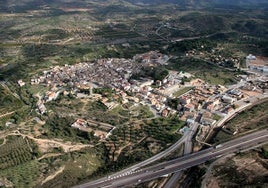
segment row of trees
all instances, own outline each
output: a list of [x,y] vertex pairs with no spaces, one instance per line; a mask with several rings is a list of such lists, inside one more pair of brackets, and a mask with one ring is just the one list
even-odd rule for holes
[[[1,154],[0,152],[0,169],[4,169],[24,163],[31,160],[39,155],[38,149],[36,145],[32,142],[22,138],[23,137],[9,137],[9,138],[6,144],[5,144],[0,147]],[[34,146],[33,148],[31,147]]]

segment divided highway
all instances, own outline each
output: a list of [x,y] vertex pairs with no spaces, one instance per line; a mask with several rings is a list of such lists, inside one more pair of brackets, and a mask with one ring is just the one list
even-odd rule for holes
[[[191,124],[190,129],[175,143],[171,146],[165,150],[154,156],[146,160],[132,166],[128,168],[113,174],[107,177],[101,178],[95,181],[94,180],[94,184],[102,183],[106,181],[107,181],[108,177],[110,179],[117,179],[117,178],[132,174],[141,168],[143,168],[143,167],[153,163],[168,155],[174,151],[181,147],[182,144],[189,141],[193,136],[196,132],[197,129],[199,125],[195,122],[194,124]],[[90,187],[89,183],[87,183],[82,185],[73,187],[75,188],[79,187],[80,188],[85,188]]]
[[[184,146],[184,155],[190,154],[192,151],[192,145],[193,147],[192,139],[197,130],[198,126],[198,124],[196,121],[195,123],[191,125],[190,133],[188,133],[188,139],[185,141]],[[178,171],[180,172],[177,172],[173,174],[172,175],[165,184],[164,187],[165,188],[173,188],[176,183],[178,180],[182,175],[183,174],[182,171]]]
[[86,183],[82,185],[76,186],[74,188],[93,188],[102,187],[100,188],[108,187],[112,188],[119,187],[123,187],[151,180],[162,176],[167,174],[176,172],[198,165],[210,160],[221,156],[230,154],[245,149],[250,148],[263,143],[268,142],[268,131],[266,128],[265,130],[259,131],[236,139],[217,146],[216,148],[212,147],[202,151],[191,154],[169,161],[165,162],[149,167],[137,170],[130,173],[126,172],[116,177],[110,177],[102,178],[101,182],[99,180]]

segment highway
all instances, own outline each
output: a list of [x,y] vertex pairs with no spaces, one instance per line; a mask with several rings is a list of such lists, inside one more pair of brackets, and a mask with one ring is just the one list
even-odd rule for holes
[[214,147],[194,153],[172,160],[161,163],[155,165],[130,172],[126,172],[116,177],[107,177],[100,180],[94,181],[73,187],[76,188],[98,188],[96,187],[106,188],[111,187],[109,188],[122,187],[138,184],[144,182],[160,177],[164,175],[176,172],[195,166],[210,160],[221,156],[230,154],[248,148],[254,147],[259,144],[263,143],[268,142],[268,130],[266,129],[261,131],[255,132],[228,142],[221,144],[214,148]]
[[[190,154],[192,151],[192,145],[193,147],[192,139],[197,130],[198,126],[198,123],[194,123],[193,125],[192,123],[191,129],[188,131],[192,131],[188,134],[188,137],[184,144],[184,155]],[[178,171],[180,172],[177,172],[173,174],[172,175],[165,184],[164,187],[165,188],[173,188],[174,186],[178,180],[182,175],[182,171]]]
[[[198,127],[198,123],[195,123],[191,125],[189,130],[175,143],[165,150],[154,156],[146,160],[132,166],[121,171],[115,173],[107,177],[104,177],[99,179],[95,181],[94,180],[95,184],[102,183],[108,179],[116,179],[123,176],[132,174],[138,170],[139,169],[143,167],[153,163],[168,155],[179,148],[180,148],[183,143],[192,138],[192,137],[195,133]],[[83,188],[87,188],[88,186],[88,184],[84,184],[86,185],[75,186],[78,187]]]
[[[171,175],[171,176],[166,183],[165,182],[164,188],[173,188],[181,177],[183,173],[181,172],[183,171],[178,171],[180,172],[177,172]],[[184,155],[188,154],[192,152],[192,142],[185,142],[184,147]]]

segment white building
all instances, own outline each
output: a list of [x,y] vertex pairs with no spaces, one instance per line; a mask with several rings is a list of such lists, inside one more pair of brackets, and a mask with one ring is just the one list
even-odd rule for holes
[[235,99],[229,96],[225,95],[222,97],[222,100],[227,103],[232,103],[236,100]]
[[256,60],[256,56],[254,56],[251,54],[250,54],[245,58],[248,60]]

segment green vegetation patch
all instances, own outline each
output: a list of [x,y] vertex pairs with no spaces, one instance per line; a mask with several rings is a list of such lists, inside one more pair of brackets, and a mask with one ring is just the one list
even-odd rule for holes
[[238,127],[238,131],[241,132],[245,132],[251,130],[263,128],[267,128],[268,126],[268,101],[266,101],[262,103],[255,106],[248,110],[246,110],[240,113],[234,118],[228,122],[226,123],[226,127],[228,127],[231,131],[235,131]]
[[98,138],[94,137],[94,133],[92,132],[84,132],[77,129],[71,127],[72,124],[74,123],[75,119],[71,117],[62,117],[55,115],[53,115],[53,116],[49,118],[44,126],[44,131],[41,137],[48,138],[60,138],[69,141],[74,141],[84,143],[92,143],[96,139]]
[[184,94],[185,93],[186,93],[194,88],[195,87],[185,87],[183,88],[178,91],[174,93],[174,97],[179,97],[179,96]]
[[66,38],[69,36],[66,31],[65,31],[61,29],[49,29],[51,30],[47,30],[47,31],[43,33],[46,34],[45,37],[45,39],[50,40],[58,40]]
[[23,103],[18,99],[12,95],[9,91],[1,86],[0,87],[0,113],[3,114],[13,110],[13,109],[17,109],[21,107]]
[[6,169],[15,166],[19,165],[31,160],[39,155],[38,148],[35,144],[26,138],[24,140],[22,137],[12,136],[8,137],[7,138],[7,143],[1,146],[0,147],[1,152],[0,155],[0,170]]
[[212,40],[204,38],[200,38],[200,39],[189,40],[181,41],[174,43],[172,43],[168,46],[167,51],[172,53],[173,54],[180,53],[184,53],[190,50],[203,50],[210,51],[214,48],[217,47],[217,44],[215,40]]
[[113,39],[122,39],[127,38],[127,39],[139,37],[141,36],[137,33],[129,30],[131,29],[126,26],[127,25],[122,24],[118,24],[113,26],[106,25],[101,28],[96,34],[104,38]]
[[36,183],[40,177],[41,173],[40,169],[41,165],[36,161],[34,161],[33,160],[22,164],[3,170],[0,171],[0,176],[5,178],[14,185],[12,186],[15,187],[19,187],[24,188],[29,187],[33,187],[37,184]]
[[217,137],[213,138],[212,143],[219,143],[227,141],[233,138],[233,135],[223,131],[219,131],[216,136]]
[[172,61],[168,67],[172,70],[172,69],[175,70],[189,72],[193,74],[197,77],[209,82],[209,83],[214,84],[219,84],[223,85],[234,84],[237,80],[238,79],[234,76],[240,73],[238,72],[232,72],[216,65],[215,64],[206,62],[202,60],[192,58],[188,58],[184,57],[186,58],[179,58],[172,60]]
[[181,23],[191,26],[192,32],[190,32],[190,34],[199,35],[210,34],[216,32],[222,31],[227,29],[230,27],[227,19],[222,16],[218,15],[197,13],[191,13],[187,15],[182,17],[180,20]]
[[268,159],[268,145],[265,145],[261,147],[261,155],[264,159]]
[[[0,175],[3,180],[12,183],[14,187],[68,187],[81,183],[81,181],[91,177],[92,173],[98,169],[103,163],[101,158],[102,154],[101,151],[97,151],[91,148],[86,148],[80,151],[68,153],[63,155],[45,158],[39,161],[33,160],[27,162],[4,170],[0,171]],[[58,171],[58,173],[54,178],[43,183],[42,182],[49,176],[56,174]],[[58,170],[62,169],[62,171]]]
[[149,78],[147,77],[151,78],[156,81],[157,80],[158,80],[162,81],[169,73],[169,72],[166,68],[162,67],[143,67],[140,71],[140,72],[132,76],[132,79],[134,79]]
[[28,119],[30,114],[31,115],[35,114],[35,111],[32,110],[36,105],[37,100],[30,91],[27,86],[21,87],[19,87],[16,83],[10,82],[5,82],[7,83],[3,84],[5,87],[0,86],[0,116],[4,114],[4,116],[0,118],[0,128],[3,129],[8,128],[4,126],[7,121],[17,124],[21,123],[22,121]]
[[218,142],[222,142],[232,139],[233,135],[229,133],[233,133],[238,130],[238,135],[245,132],[260,129],[267,128],[268,126],[268,101],[266,101],[253,107],[240,113],[235,117],[226,123],[225,126],[227,131],[219,130],[219,131],[216,136],[213,140],[214,143]]
[[172,143],[176,141],[179,137],[177,130],[183,126],[184,124],[178,117],[174,116],[175,117],[167,118],[158,118],[150,120],[145,121],[145,125],[146,124],[144,128],[146,132],[148,135],[149,136],[155,139],[160,141],[163,145],[164,146],[168,143]]
[[[101,166],[104,165],[104,161],[100,158],[103,154],[101,150],[96,151],[95,149],[90,148],[86,148],[79,151],[70,153],[55,157],[43,159],[39,162],[43,162],[49,164],[49,168],[45,168],[49,171],[52,171],[49,169],[54,169],[54,172],[58,171],[60,168],[64,170],[56,176],[51,180],[44,183],[45,184],[37,185],[43,188],[58,187],[69,187],[75,185],[77,185],[90,178],[92,178],[92,174]],[[49,175],[47,173],[46,177]]]
[[[130,125],[125,125],[119,126],[113,130],[112,134],[107,140],[105,144],[106,155],[107,165],[103,166],[96,174],[98,175],[102,174],[103,175],[123,168],[127,166],[144,160],[152,156],[177,141],[180,137],[177,131],[179,129],[184,125],[184,122],[180,121],[176,116],[168,118],[158,118],[147,120],[142,121],[134,122]],[[120,153],[117,151],[120,150]]]

